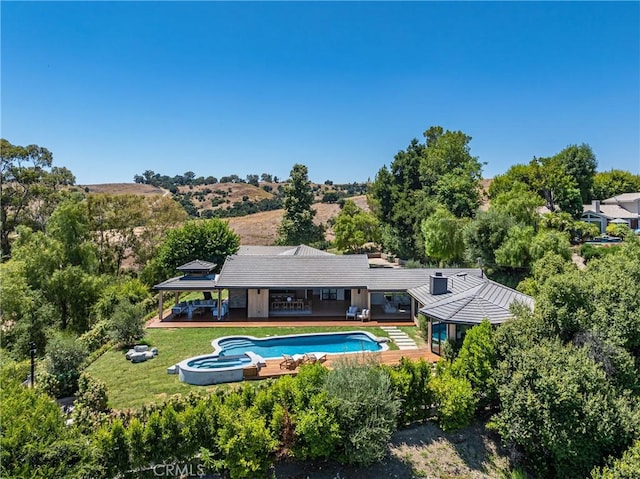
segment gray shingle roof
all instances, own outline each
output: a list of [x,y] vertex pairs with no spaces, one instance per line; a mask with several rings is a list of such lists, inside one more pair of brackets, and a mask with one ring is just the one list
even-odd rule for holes
[[638,218],[638,214],[630,212],[630,211],[616,204],[600,204],[600,212],[596,212],[593,205],[583,205],[583,212],[601,216],[607,218]]
[[304,288],[321,287],[344,288],[366,288],[369,269],[366,255],[351,255],[339,256],[333,255],[311,256],[281,255],[233,255],[228,258],[219,274],[218,286],[222,288]]
[[602,203],[610,204],[614,204],[624,202],[631,202],[635,201],[640,200],[640,192],[633,192],[627,193],[622,194],[603,200]]

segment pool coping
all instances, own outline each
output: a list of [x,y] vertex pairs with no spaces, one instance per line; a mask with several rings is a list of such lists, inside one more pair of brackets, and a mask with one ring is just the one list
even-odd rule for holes
[[[213,354],[218,356],[224,349],[219,345],[219,341],[231,339],[247,339],[257,341],[264,341],[279,338],[306,337],[313,336],[342,335],[359,334],[363,334],[368,337],[373,341],[379,344],[381,348],[378,352],[387,351],[389,348],[388,343],[390,342],[389,338],[376,336],[368,331],[358,330],[353,331],[323,332],[282,335],[277,335],[262,337],[257,337],[249,335],[241,335],[225,336],[212,340],[211,344],[214,349]],[[362,351],[340,352],[309,351],[309,353],[332,355],[354,354],[362,353]],[[271,359],[282,359],[284,356],[264,357],[250,351],[247,351],[264,360]]]

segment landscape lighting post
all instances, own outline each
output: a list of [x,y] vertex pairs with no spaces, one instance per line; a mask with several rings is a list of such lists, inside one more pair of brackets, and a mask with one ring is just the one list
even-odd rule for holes
[[34,341],[30,341],[29,345],[30,349],[31,369],[30,383],[32,390],[34,386],[34,364],[36,351],[36,345]]

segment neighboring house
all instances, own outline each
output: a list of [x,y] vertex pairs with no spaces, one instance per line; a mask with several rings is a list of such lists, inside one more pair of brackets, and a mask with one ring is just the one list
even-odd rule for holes
[[615,196],[601,201],[595,200],[589,205],[583,205],[583,213],[581,220],[589,223],[596,224],[599,228],[601,233],[605,232],[607,226],[611,223],[627,224],[633,230],[639,228],[640,210],[640,192],[634,193],[627,193]]
[[[218,276],[207,275],[206,291],[228,289],[229,318],[268,320],[272,318],[292,317],[297,318],[345,319],[345,312],[351,306],[370,311],[367,319],[381,321],[386,320],[416,322],[420,312],[428,319],[429,334],[428,343],[434,352],[440,353],[440,344],[446,339],[461,339],[468,328],[487,318],[494,324],[498,324],[510,317],[509,307],[517,300],[532,308],[532,298],[487,279],[481,269],[426,269],[370,268],[367,255],[335,255],[303,245],[292,247],[242,246],[236,255],[229,256]],[[186,275],[166,281],[154,287],[161,292],[189,290],[201,281]]]

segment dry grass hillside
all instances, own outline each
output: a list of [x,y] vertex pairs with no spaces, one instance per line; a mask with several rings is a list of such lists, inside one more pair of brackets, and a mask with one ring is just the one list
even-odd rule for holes
[[170,194],[168,191],[162,188],[146,184],[128,183],[104,183],[106,184],[83,185],[77,185],[74,187],[78,190],[82,190],[87,193],[100,194],[128,194],[145,196],[164,195]]
[[[216,184],[180,187],[179,193],[191,193],[190,199],[199,211],[207,209],[223,208],[236,202],[242,202],[244,198],[254,202],[275,197],[275,193],[282,183],[263,183],[258,187],[244,183],[220,183]],[[265,245],[274,244],[277,236],[277,229],[281,221],[283,213],[281,209],[250,214],[245,216],[226,218],[230,226],[240,237],[242,244]],[[131,194],[147,196],[158,195],[172,195],[169,191],[162,188],[144,184],[128,183],[108,183],[110,184],[78,185],[74,188],[93,194]],[[315,218],[316,224],[325,224],[339,213],[340,207],[337,203],[330,204],[317,202],[312,207],[317,211]],[[366,211],[369,210],[365,194],[349,198]],[[318,202],[326,191],[331,191],[331,187],[324,185],[313,185]],[[332,230],[327,230],[327,239],[331,241],[334,237]],[[274,193],[265,191],[262,186],[269,185]],[[218,205],[214,206],[212,201],[217,198],[221,201]]]
[[[274,244],[277,236],[277,229],[282,219],[283,213],[283,209],[262,212],[240,217],[228,218],[229,225],[241,238],[241,244],[264,245],[269,245]],[[336,216],[339,212],[340,208],[338,204],[317,203],[312,206],[316,211],[315,222],[318,224],[326,224],[329,219]],[[366,211],[369,211],[365,195],[349,198]],[[327,239],[331,241],[334,237],[332,231],[327,231]]]

